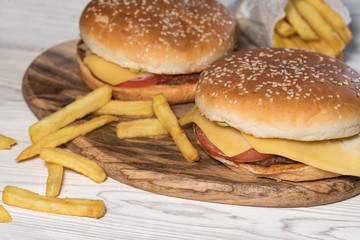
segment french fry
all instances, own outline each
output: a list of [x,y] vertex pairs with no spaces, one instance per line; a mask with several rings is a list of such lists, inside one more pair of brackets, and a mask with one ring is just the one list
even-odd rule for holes
[[169,133],[167,129],[162,125],[158,119],[138,119],[140,120],[129,121],[119,122],[117,126],[117,137],[121,139],[128,138],[141,137],[154,136],[158,135],[167,134]]
[[0,134],[0,149],[10,149],[12,145],[14,145],[16,142],[16,140],[9,137],[3,136],[5,135]]
[[[129,101],[115,100],[111,100],[105,104],[100,108],[96,111],[93,113],[102,115],[104,114],[115,115],[136,116],[147,116],[149,117],[154,115],[153,109],[152,106],[152,101]],[[78,99],[84,97],[80,95],[75,98]]]
[[55,147],[65,143],[77,137],[85,134],[110,122],[119,120],[116,116],[106,115],[102,115],[86,122],[81,124],[65,127],[50,134],[44,137],[39,141],[33,144],[20,153],[16,160],[17,161],[21,161],[29,158],[39,154],[41,149],[45,147]]
[[290,37],[290,39],[296,46],[296,48],[306,50],[310,50],[309,46],[307,44],[299,35],[295,34]]
[[61,189],[63,178],[64,167],[62,165],[54,163],[48,162],[46,162],[46,165],[48,169],[48,176],[46,186],[46,196],[49,197],[57,197],[59,194]]
[[335,52],[339,52],[341,51],[345,48],[345,44],[341,39],[339,36],[332,28],[323,18],[318,12],[316,9],[306,2],[302,0],[291,0],[291,1],[294,5],[300,14],[308,23],[311,27],[317,34],[320,38],[324,39],[334,50]]
[[1,205],[0,206],[0,223],[8,223],[12,221],[12,218],[6,209]]
[[178,147],[185,158],[189,163],[199,160],[199,154],[198,152],[191,143],[187,137],[185,133],[181,128],[175,115],[172,111],[166,99],[162,94],[158,94],[153,97],[153,104],[154,112],[157,117],[161,123],[169,132]]
[[323,39],[319,39],[319,40],[310,41],[306,41],[310,49],[310,50],[318,52],[323,53],[329,56],[336,56],[336,53],[330,45]]
[[103,182],[106,178],[106,174],[102,168],[94,161],[75,153],[70,152],[63,149],[57,148],[43,148],[40,153],[40,158],[47,162],[58,164],[78,172],[88,177],[95,182],[99,183]]
[[281,48],[285,47],[284,42],[283,44],[282,38],[279,33],[276,32],[278,31],[274,31],[273,40],[273,46],[271,47],[277,48]]
[[149,117],[154,115],[153,109],[152,106],[152,101],[129,101],[111,100],[95,112],[97,114],[105,114],[116,115],[137,116],[147,116]]
[[344,22],[342,18],[328,5],[322,0],[305,0],[305,1],[316,9],[324,19],[328,22],[341,38],[345,43],[348,43],[352,38],[352,34],[348,27]]
[[25,189],[20,188],[13,186],[6,186],[3,191],[2,196],[2,201],[7,204],[18,207],[31,210],[44,212],[57,214],[77,216],[85,217],[100,218],[104,216],[106,211],[104,202],[101,200],[97,200],[74,198],[59,198],[49,197],[43,196]]
[[291,35],[291,37],[284,37],[280,35],[276,30],[273,37],[273,47],[288,48],[299,48],[293,40]]
[[343,52],[339,52],[336,56],[336,58],[343,61],[344,57],[343,56]]
[[32,142],[35,143],[39,141],[44,137],[57,130],[71,123],[77,119],[81,118],[92,112],[96,111],[98,109],[110,100],[112,95],[112,91],[110,87],[106,85],[96,89],[91,92],[82,98],[73,102],[69,104],[63,108],[51,114],[32,125],[29,129],[30,137]]
[[317,35],[299,13],[298,11],[293,4],[289,1],[285,9],[286,14],[286,18],[291,25],[296,31],[300,36],[302,39],[307,40],[315,40],[319,39],[318,35]]
[[306,41],[307,44],[309,48],[309,50],[316,52],[319,51],[316,49],[318,49],[319,41],[315,40],[313,41]]
[[288,37],[296,33],[295,29],[284,19],[280,19],[275,26],[276,31],[282,36],[284,37]]
[[282,40],[284,44],[284,47],[289,48],[297,48],[296,44],[289,38],[285,37],[283,37]]

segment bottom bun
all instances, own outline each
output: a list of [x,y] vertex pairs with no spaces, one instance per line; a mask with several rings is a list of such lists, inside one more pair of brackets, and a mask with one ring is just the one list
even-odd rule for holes
[[[197,83],[194,83],[187,82],[179,85],[170,85],[162,84],[151,86],[139,88],[124,88],[111,86],[113,90],[113,98],[120,100],[150,100],[156,95],[162,93],[165,97],[169,104],[177,104],[190,102],[194,102],[195,92]],[[77,60],[79,65],[80,73],[82,79],[87,86],[91,89],[95,89],[106,84],[97,79],[91,72],[84,62],[81,50],[77,49]]]
[[249,175],[257,177],[261,177],[273,179],[279,181],[283,181],[283,180],[296,182],[317,180],[336,177],[341,175],[334,173],[315,168],[305,164],[300,163],[286,164],[277,164],[269,166],[261,166],[256,164],[250,163],[239,163],[235,164],[234,162],[218,157],[212,157],[216,159],[221,162],[232,170],[238,173],[243,174]]

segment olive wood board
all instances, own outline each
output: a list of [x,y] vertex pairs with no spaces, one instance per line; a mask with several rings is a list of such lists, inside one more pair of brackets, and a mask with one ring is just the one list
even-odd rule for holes
[[[360,178],[355,177],[343,176],[331,179],[298,183],[285,181],[278,182],[274,180],[242,175],[231,170],[217,161],[209,157],[197,144],[191,125],[183,127],[190,140],[200,153],[201,160],[193,163],[187,163],[169,135],[163,135],[155,137],[145,137],[121,140],[116,137],[116,121],[85,135],[81,136],[66,144],[70,150],[97,161],[111,178],[140,189],[159,194],[189,199],[220,203],[240,205],[275,207],[298,207],[319,205],[337,202],[357,195],[360,191]],[[76,45],[79,40],[72,40],[53,47],[45,51],[31,63],[24,75],[22,89],[24,98],[32,112],[40,119],[61,108],[73,101],[77,95],[87,94],[90,90],[81,80],[76,59]],[[182,116],[194,104],[183,104],[171,106],[178,117]],[[120,116],[120,121],[132,119],[132,118]]]

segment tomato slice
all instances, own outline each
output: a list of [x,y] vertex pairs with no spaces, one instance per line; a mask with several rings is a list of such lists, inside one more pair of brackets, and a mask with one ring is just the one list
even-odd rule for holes
[[263,154],[258,152],[254,149],[252,148],[242,153],[235,156],[230,157],[226,155],[213,144],[212,144],[201,129],[200,127],[196,126],[195,131],[197,135],[198,139],[203,147],[209,154],[222,157],[225,159],[230,160],[236,162],[253,162],[267,159],[272,157],[275,155],[269,154]]
[[131,79],[127,81],[120,84],[116,85],[116,87],[129,88],[139,88],[151,86],[161,83],[165,83],[171,80],[171,77],[169,76],[158,74],[149,74],[142,77]]

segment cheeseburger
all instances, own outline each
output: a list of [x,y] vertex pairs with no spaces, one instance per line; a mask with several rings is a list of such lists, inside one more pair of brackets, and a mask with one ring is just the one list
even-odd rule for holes
[[127,1],[117,0],[93,0],[85,8],[80,18],[80,27],[81,41],[78,48],[78,60],[82,79],[92,90],[104,84],[112,85],[114,98],[124,100],[146,100],[159,93],[163,93],[171,104],[194,101],[194,96],[199,74],[206,66],[233,49],[237,37],[236,21],[232,13],[223,5],[214,0],[131,0]]
[[344,175],[360,176],[360,84],[360,75],[353,69],[337,59],[315,52],[292,49],[269,49],[245,50],[229,54],[209,65],[201,74],[195,96],[195,107],[179,120],[183,124],[191,122],[196,123],[195,130],[199,143],[208,154],[238,172],[277,180],[302,181],[316,180]]

